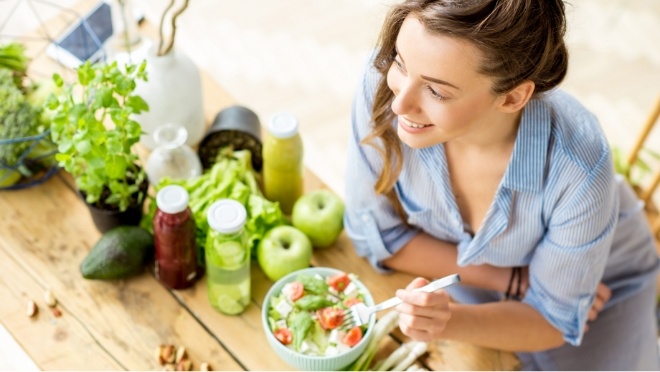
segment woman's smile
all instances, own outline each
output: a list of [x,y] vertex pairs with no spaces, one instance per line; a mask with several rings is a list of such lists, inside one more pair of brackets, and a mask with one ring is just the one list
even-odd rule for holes
[[432,124],[423,124],[414,122],[408,119],[403,116],[398,116],[398,122],[403,129],[411,133],[419,133],[433,126]]

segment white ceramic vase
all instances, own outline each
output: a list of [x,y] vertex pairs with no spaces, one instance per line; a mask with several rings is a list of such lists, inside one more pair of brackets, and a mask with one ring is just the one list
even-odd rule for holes
[[186,143],[190,146],[196,146],[204,134],[204,117],[200,74],[197,68],[190,58],[180,51],[173,48],[169,53],[163,56],[156,56],[156,47],[149,51],[147,58],[147,64],[148,82],[138,82],[135,93],[142,97],[149,105],[149,111],[136,116],[135,118],[142,126],[143,131],[147,133],[141,137],[140,143],[149,149],[154,149],[157,145],[153,136],[157,128],[167,123],[173,123],[181,125],[187,130],[188,136]]

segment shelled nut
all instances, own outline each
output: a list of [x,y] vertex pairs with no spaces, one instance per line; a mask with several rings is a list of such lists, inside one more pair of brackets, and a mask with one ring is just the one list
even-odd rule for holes
[[176,369],[174,364],[168,364],[170,363],[166,364],[165,365],[163,371],[175,371]]
[[186,350],[184,346],[179,346],[177,349],[176,354],[175,361],[177,364],[183,360],[186,356],[187,355]]
[[163,351],[165,347],[164,345],[161,345],[157,347],[155,351],[155,358],[158,364],[161,365],[161,366],[165,364],[165,361],[162,355],[163,355]]
[[205,362],[204,362],[200,364],[200,371],[212,371],[212,370],[209,364]]
[[28,317],[32,317],[36,315],[38,311],[38,308],[35,302],[33,301],[28,301],[27,305],[27,309],[26,313]]
[[57,308],[51,308],[51,313],[52,311],[53,316],[57,317],[61,317],[62,316],[62,312]]
[[171,364],[175,362],[175,356],[174,345],[168,344],[169,345],[165,345],[163,349],[161,354],[163,359],[166,363]]
[[192,369],[192,363],[189,359],[185,358],[184,358],[178,362],[177,365],[177,371],[191,371]]
[[47,306],[51,307],[51,308],[56,306],[57,304],[57,300],[54,295],[50,290],[47,290],[44,294],[44,300]]

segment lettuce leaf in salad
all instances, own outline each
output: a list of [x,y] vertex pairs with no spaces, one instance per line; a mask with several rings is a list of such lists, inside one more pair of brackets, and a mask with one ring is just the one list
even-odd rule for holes
[[334,303],[325,297],[321,295],[306,295],[294,302],[294,306],[302,310],[310,311],[314,311],[326,307],[331,307]]
[[318,322],[314,322],[313,326],[308,337],[312,339],[310,340],[315,343],[319,350],[320,354],[324,354],[329,344],[329,339],[325,331]]
[[299,275],[296,280],[302,283],[305,291],[312,294],[321,295],[325,296],[328,292],[329,286],[324,279],[318,278],[314,276],[308,275]]
[[273,319],[273,321],[277,321],[283,319],[282,315],[276,310],[277,307],[281,301],[286,301],[285,299],[280,296],[276,296],[278,297],[273,297],[271,300],[271,304],[270,308],[268,312],[268,317]]
[[271,332],[275,332],[277,330],[277,326],[275,320],[271,317],[269,315],[268,320],[268,322],[269,328]]
[[299,353],[302,344],[313,325],[313,321],[310,314],[307,312],[301,311],[303,312],[296,312],[291,315],[290,321],[289,325],[293,335],[293,341],[294,349]]

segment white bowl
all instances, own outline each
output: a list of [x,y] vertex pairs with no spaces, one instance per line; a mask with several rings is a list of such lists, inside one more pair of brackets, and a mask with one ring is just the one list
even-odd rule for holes
[[[373,335],[373,328],[376,321],[376,317],[372,316],[368,324],[368,328],[363,337],[355,346],[344,352],[331,356],[312,356],[303,354],[289,348],[278,341],[273,334],[270,329],[268,321],[268,311],[272,298],[279,295],[284,285],[295,280],[296,277],[301,274],[313,275],[317,274],[326,277],[343,272],[340,270],[323,267],[314,267],[300,270],[291,273],[274,283],[266,295],[262,307],[262,325],[269,343],[280,357],[287,363],[292,366],[301,370],[310,371],[334,371],[343,369],[355,361],[364,351]],[[365,305],[371,306],[374,304],[374,300],[367,288],[358,280],[352,280],[364,296]]]

